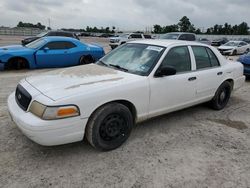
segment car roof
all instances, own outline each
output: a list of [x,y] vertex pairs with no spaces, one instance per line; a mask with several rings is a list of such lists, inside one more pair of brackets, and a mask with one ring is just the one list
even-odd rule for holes
[[148,40],[142,40],[127,42],[129,43],[146,44],[150,45],[154,45],[166,47],[174,45],[194,45],[205,46],[209,46],[207,45],[202,43],[190,41],[174,40],[159,39],[155,39],[155,40],[150,39]]
[[42,38],[45,39],[47,41],[79,41],[77,39],[69,37],[55,36],[47,36]]
[[245,42],[243,41],[235,40],[231,40],[227,42],[232,42],[236,43]]
[[164,33],[167,34],[189,34],[196,35],[194,33],[186,32],[170,32],[168,33]]

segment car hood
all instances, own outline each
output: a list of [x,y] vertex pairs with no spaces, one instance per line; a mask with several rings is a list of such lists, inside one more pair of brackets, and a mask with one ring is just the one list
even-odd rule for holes
[[84,65],[75,67],[60,69],[41,74],[38,76],[27,77],[26,81],[35,88],[48,97],[53,100],[57,100],[74,95],[81,93],[88,93],[99,92],[104,89],[111,89],[121,85],[121,83],[124,83],[124,80],[128,80],[132,81],[143,76],[140,76],[120,71],[106,67],[94,64],[90,64],[88,65]]
[[0,53],[5,53],[14,52],[19,51],[17,52],[22,51],[31,51],[32,49],[24,47],[25,46],[19,45],[10,45],[12,46],[8,46],[0,47]]
[[110,40],[115,40],[119,39],[119,40],[123,38],[121,37],[110,37]]
[[233,46],[227,46],[221,45],[223,46],[218,47],[218,49],[229,50],[235,49],[237,47]]

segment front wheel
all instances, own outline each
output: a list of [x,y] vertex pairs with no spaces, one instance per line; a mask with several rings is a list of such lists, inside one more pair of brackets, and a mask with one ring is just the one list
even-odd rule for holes
[[220,110],[224,108],[227,104],[230,98],[231,94],[231,89],[232,91],[231,84],[227,81],[222,84],[221,85],[217,90],[215,95],[211,101],[210,102],[212,108],[216,110]]
[[121,104],[117,103],[110,103],[99,108],[91,117],[86,128],[86,137],[90,144],[94,147],[98,149],[106,151],[115,149],[122,145],[128,138],[132,129],[133,123],[133,118],[131,113],[129,109],[125,106]]

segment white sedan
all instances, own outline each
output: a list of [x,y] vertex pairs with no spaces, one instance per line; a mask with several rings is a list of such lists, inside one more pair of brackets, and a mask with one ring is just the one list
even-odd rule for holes
[[25,135],[37,143],[48,146],[64,144],[83,140],[84,135],[91,145],[100,150],[111,150],[117,148],[127,140],[134,124],[148,119],[157,116],[205,102],[210,102],[212,109],[222,110],[228,102],[232,91],[242,86],[245,80],[242,63],[234,62],[229,62],[213,47],[199,43],[184,41],[152,40],[142,40],[128,43],[112,51],[95,64],[86,65],[70,68],[61,69],[36,76],[29,77],[20,81],[15,91],[8,97],[8,109],[13,120]]
[[225,44],[221,45],[218,49],[223,55],[235,55],[239,54],[248,53],[250,50],[250,44],[247,43],[243,41],[230,41]]

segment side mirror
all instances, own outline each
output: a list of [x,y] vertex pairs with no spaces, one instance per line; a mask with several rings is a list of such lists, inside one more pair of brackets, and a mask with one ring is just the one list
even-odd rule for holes
[[175,75],[177,71],[176,70],[175,68],[171,67],[161,67],[156,71],[155,76],[157,77],[161,77],[166,76]]
[[50,50],[48,49],[50,48],[46,47],[43,49],[45,53],[46,52]]

